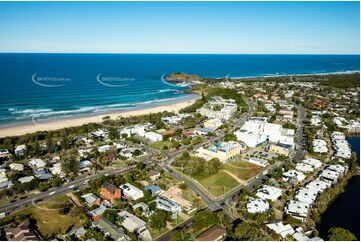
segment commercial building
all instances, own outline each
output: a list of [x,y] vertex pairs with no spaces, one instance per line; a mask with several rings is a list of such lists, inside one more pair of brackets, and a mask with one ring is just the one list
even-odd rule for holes
[[230,99],[224,99],[221,97],[218,96],[214,97],[209,101],[201,108],[195,111],[203,116],[210,118],[216,118],[222,120],[229,120],[233,114],[237,111],[237,105],[234,100]]
[[218,158],[221,162],[226,162],[231,159],[239,155],[242,147],[238,142],[232,141],[229,142],[224,142],[218,143],[211,147],[207,148],[201,147],[196,150],[196,156],[209,160],[214,158]]
[[240,130],[239,130],[234,133],[237,137],[237,141],[241,141],[251,148],[256,147],[262,144],[267,141],[273,144],[277,144],[287,148],[294,148],[294,133],[295,133],[293,129],[286,129],[282,127],[282,126],[278,124],[268,123],[265,118],[254,118],[248,121],[242,126]]
[[204,127],[209,129],[213,130],[213,131],[217,129],[224,124],[223,123],[220,119],[215,118],[217,119],[212,119],[206,120],[203,124]]

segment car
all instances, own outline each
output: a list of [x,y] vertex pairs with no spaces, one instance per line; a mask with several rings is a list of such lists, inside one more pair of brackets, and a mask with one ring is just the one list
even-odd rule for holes
[[50,191],[49,196],[56,194],[55,193],[55,191],[51,192]]
[[75,188],[73,187],[76,185],[73,185],[69,186],[69,189]]

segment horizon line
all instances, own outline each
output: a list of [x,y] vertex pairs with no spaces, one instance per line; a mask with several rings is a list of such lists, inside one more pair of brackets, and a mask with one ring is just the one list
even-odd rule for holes
[[156,54],[161,55],[360,55],[360,53],[181,53],[173,52],[175,53],[169,52],[171,53],[157,52],[1,52],[0,50],[0,54],[132,54],[136,55],[139,54],[148,55],[146,54],[152,55]]

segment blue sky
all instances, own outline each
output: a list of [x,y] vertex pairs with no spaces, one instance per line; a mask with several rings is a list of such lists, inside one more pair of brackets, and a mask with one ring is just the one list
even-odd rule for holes
[[0,52],[37,52],[140,53],[231,53],[282,54],[289,53],[304,54],[315,53],[360,54],[360,41],[359,2],[196,2],[0,2]]

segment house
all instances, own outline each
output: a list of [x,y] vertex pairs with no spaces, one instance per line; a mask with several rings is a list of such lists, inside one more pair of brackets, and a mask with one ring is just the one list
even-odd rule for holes
[[214,225],[209,228],[196,237],[196,241],[222,241],[226,234],[226,230],[221,227],[218,225]]
[[278,234],[281,235],[282,238],[286,238],[287,235],[291,235],[295,232],[291,225],[289,224],[284,225],[282,222],[274,222],[266,225],[266,226],[274,231]]
[[303,221],[306,219],[310,205],[305,203],[293,200],[291,200],[287,202],[285,208],[284,207],[285,213],[286,213],[302,221]]
[[249,198],[248,198],[246,206],[248,212],[253,214],[258,213],[264,213],[268,211],[269,209],[269,203],[265,200],[257,198],[253,198],[251,197]]
[[143,197],[144,195],[143,191],[132,185],[128,183],[121,185],[120,187],[122,191],[123,196],[128,199],[135,200],[137,200]]
[[44,168],[46,164],[42,159],[33,159],[29,162],[29,166],[33,168],[34,169]]
[[148,217],[154,213],[154,211],[150,210],[149,209],[148,205],[143,202],[139,202],[141,203],[138,203],[132,206],[134,212],[136,209],[140,209],[142,211],[142,215]]
[[200,127],[194,129],[194,134],[199,135],[207,135],[207,134],[212,132],[214,130],[207,128],[198,128]]
[[71,240],[75,241],[76,240],[80,240],[86,233],[86,229],[82,226],[76,229],[73,229],[69,232],[67,234],[71,239]]
[[105,156],[103,159],[103,160],[106,164],[110,164],[109,163],[116,160],[117,158],[117,156],[113,154],[112,154]]
[[26,149],[26,145],[22,144],[24,145],[20,145],[16,147],[14,153],[18,156],[24,156],[25,154]]
[[87,193],[89,194],[86,194],[82,196],[81,197],[85,200],[89,207],[90,206],[91,206],[95,204],[96,205],[100,205],[101,201],[101,199],[97,196],[92,193]]
[[131,239],[124,233],[123,229],[120,228],[115,225],[108,220],[104,218],[102,218],[93,222],[92,221],[93,226],[97,227],[106,235],[107,235],[116,241],[130,241]]
[[88,212],[89,216],[91,216],[93,220],[99,220],[101,216],[106,210],[107,208],[103,205],[101,204],[100,206],[95,209],[91,210],[93,211]]
[[132,126],[121,129],[119,131],[121,135],[124,134],[125,134],[129,137],[133,135],[145,136],[145,130],[146,126],[144,125],[139,125],[141,124],[133,126]]
[[18,241],[39,241],[40,239],[34,232],[30,227],[30,222],[27,220],[26,220],[16,227],[12,227],[4,228],[5,235],[7,239],[7,240]]
[[312,158],[307,158],[303,160],[302,159],[302,163],[309,165],[315,169],[320,168],[322,166],[322,162],[319,160]]
[[178,215],[181,211],[181,207],[179,204],[172,200],[168,199],[168,198],[161,195],[157,197],[155,201],[158,209],[159,209],[167,211],[172,212],[173,216],[174,217]]
[[17,180],[21,183],[26,183],[31,182],[34,178],[34,176],[27,176],[20,178]]
[[11,163],[9,166],[11,170],[18,171],[22,171],[24,170],[24,166],[23,164],[15,163]]
[[327,153],[328,151],[327,144],[325,140],[319,139],[314,139],[312,143],[313,145],[313,151],[316,153]]
[[62,167],[61,163],[55,163],[50,169],[49,167],[50,172],[54,175],[58,175],[60,177],[65,177],[65,173],[62,171]]
[[332,184],[332,183],[321,180],[317,178],[317,179],[314,180],[310,182],[306,185],[306,188],[310,188],[311,189],[319,192],[320,193],[324,191],[329,188]]
[[258,197],[265,200],[269,200],[274,201],[278,199],[278,198],[282,196],[282,189],[273,186],[265,185],[263,186],[257,190],[256,195]]
[[102,139],[100,140],[107,138],[108,134],[108,131],[101,129],[96,130],[98,131],[90,132],[89,136],[92,138],[97,139]]
[[151,194],[153,197],[159,195],[161,192],[161,188],[159,186],[153,185],[148,185],[150,186],[145,186],[143,189],[144,191],[149,190],[151,191]]
[[101,146],[97,148],[98,152],[103,153],[111,149],[111,146],[109,145],[105,145]]
[[146,222],[145,222],[136,216],[126,211],[123,211],[118,213],[122,220],[122,225],[127,231],[132,232],[136,232],[138,233],[146,229]]
[[318,192],[317,190],[314,190],[310,188],[300,188],[296,193],[295,199],[301,202],[311,205],[315,202],[316,198],[317,198]]
[[201,147],[197,149],[195,155],[199,157],[203,158],[206,160],[210,160],[214,158],[218,158],[220,161],[224,163],[229,160],[239,155],[241,151],[242,147],[239,143],[234,141],[229,141],[231,142],[223,142],[215,144],[215,145],[208,148]]
[[4,148],[0,148],[0,160],[5,160],[10,158],[11,157],[11,153],[6,149]]
[[106,182],[102,184],[100,192],[100,196],[104,199],[108,200],[113,204],[115,203],[116,199],[120,199],[121,197],[121,190],[116,186],[107,182]]
[[289,170],[285,172],[282,175],[283,180],[286,181],[295,180],[296,182],[300,182],[304,180],[305,179],[305,175],[301,172],[294,170]]
[[191,203],[187,200],[183,198],[183,193],[181,189],[177,186],[174,186],[165,191],[163,191],[159,194],[162,195],[164,197],[168,198],[168,199],[173,201],[180,205],[183,208],[189,208],[191,207]]
[[47,180],[51,178],[52,176],[52,174],[46,170],[42,168],[43,169],[38,169],[34,171],[34,176],[41,180]]
[[160,134],[153,132],[146,132],[144,136],[144,137],[152,142],[155,142],[163,140],[163,136]]
[[89,167],[93,164],[88,160],[83,160],[79,161],[79,169],[83,169],[87,167]]
[[152,181],[154,181],[159,178],[161,173],[159,172],[161,171],[155,170],[150,170],[152,171],[148,172],[148,175]]
[[298,171],[305,173],[309,173],[314,171],[314,168],[312,166],[301,162],[302,163],[297,163],[296,167],[294,168]]
[[203,116],[210,118],[215,118],[223,120],[229,120],[237,110],[237,105],[234,99],[224,99],[219,96],[215,96],[217,97],[214,97],[204,105],[200,108],[195,111]]

